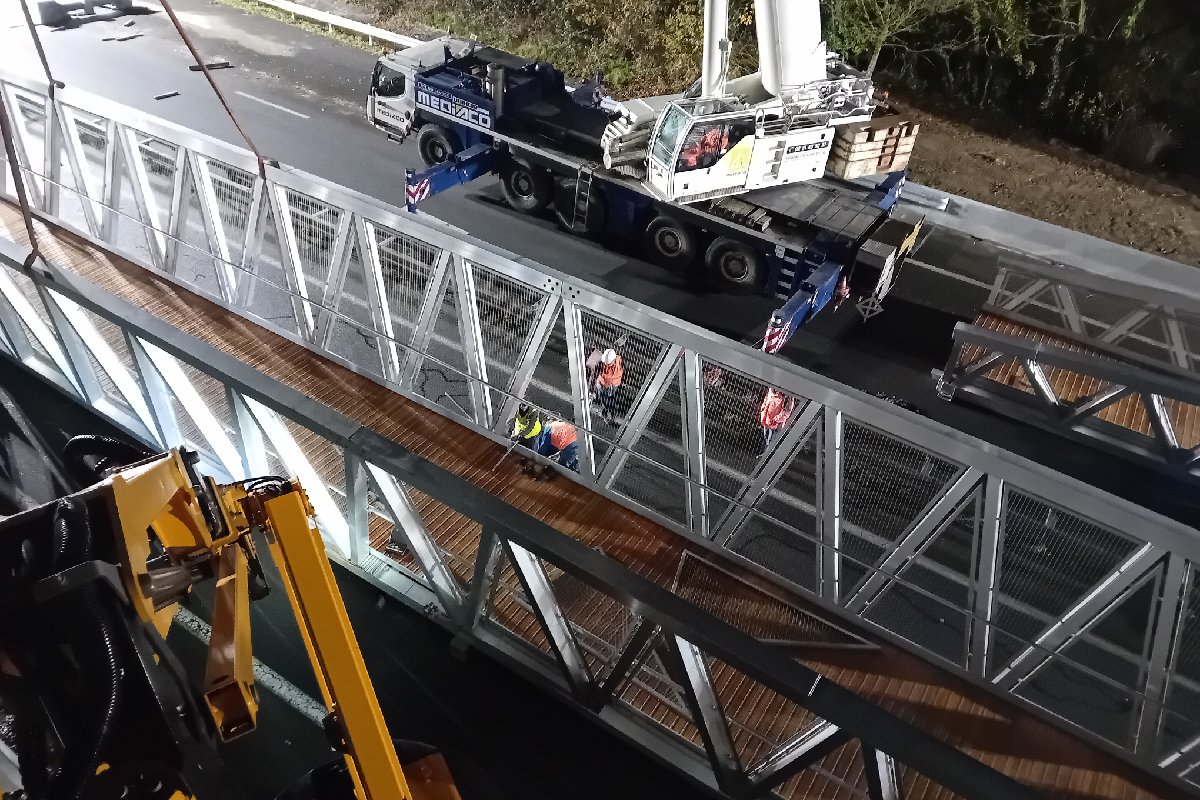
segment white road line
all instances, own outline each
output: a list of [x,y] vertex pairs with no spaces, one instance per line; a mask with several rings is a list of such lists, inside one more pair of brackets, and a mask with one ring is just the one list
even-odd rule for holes
[[[326,714],[325,706],[257,659],[253,660],[253,670],[257,686],[262,686],[316,724],[321,725]],[[194,636],[207,644],[211,635],[211,627],[197,616],[185,608],[180,608],[173,620]]]
[[250,100],[257,102],[303,119],[309,119],[309,116],[275,103],[244,92],[235,90],[235,94]]

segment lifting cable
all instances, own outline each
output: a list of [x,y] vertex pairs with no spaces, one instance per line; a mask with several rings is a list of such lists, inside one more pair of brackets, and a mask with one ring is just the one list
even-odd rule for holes
[[168,0],[159,0],[162,6],[194,59],[198,69],[202,72],[232,122],[257,160],[259,176],[265,180],[265,167],[266,161],[261,153],[254,144],[235,116],[228,102],[212,76],[211,72],[180,22]]
[[28,6],[28,0],[21,0],[21,5],[24,17],[48,83],[49,87],[49,96],[53,100],[55,88],[62,88],[63,84],[55,80],[52,76],[47,57]]
[[0,135],[2,135],[6,157],[14,182],[18,199],[30,244],[31,250],[24,263],[24,267],[27,271],[39,254],[36,233],[33,223],[33,219],[23,179],[23,171],[17,158],[13,128],[10,123],[5,102],[0,97]]
[[[3,136],[6,156],[10,166],[30,243],[30,252],[24,263],[24,267],[27,271],[40,255],[39,245],[33,223],[33,216],[25,186],[23,171],[17,158],[15,143],[15,131],[4,107],[3,99],[0,99],[0,132]],[[62,84],[53,78],[47,57],[28,6],[28,0],[21,0],[20,5],[33,43],[43,69],[48,86],[48,96],[53,104],[56,88],[61,88]],[[45,116],[48,121],[54,118],[53,110]],[[50,131],[45,131],[44,135],[49,139],[51,135]],[[49,176],[45,176],[45,180],[49,181]]]

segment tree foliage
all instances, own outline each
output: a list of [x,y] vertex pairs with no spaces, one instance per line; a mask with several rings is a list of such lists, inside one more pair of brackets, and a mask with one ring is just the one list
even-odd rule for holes
[[830,37],[840,47],[851,52],[869,54],[864,69],[868,75],[873,73],[884,48],[900,36],[917,32],[938,17],[956,12],[971,4],[973,0],[829,0],[826,9]]
[[[1020,125],[1080,144],[1138,167],[1168,166],[1200,173],[1200,148],[1185,148],[1188,141],[1200,141],[1200,6],[1196,0],[822,0],[826,36],[832,46],[861,68],[886,74],[888,82],[903,84],[935,104],[949,102],[1002,112]],[[602,69],[611,87],[625,96],[679,91],[698,77],[703,39],[703,0],[375,0],[530,56],[549,60],[577,78]],[[731,0],[730,36],[733,42],[731,75],[752,71],[757,63],[752,0]]]

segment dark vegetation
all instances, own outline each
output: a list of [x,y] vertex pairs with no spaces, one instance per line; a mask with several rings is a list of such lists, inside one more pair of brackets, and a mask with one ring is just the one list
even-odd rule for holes
[[[983,111],[1044,135],[1077,145],[1128,167],[1200,177],[1200,149],[1188,145],[1200,140],[1200,5],[1194,0],[822,0],[826,34],[831,46],[860,68],[877,70],[885,80],[922,105]],[[547,59],[577,78],[602,69],[615,94],[627,96],[678,91],[693,81],[699,71],[703,2],[697,0],[373,0],[380,17],[402,16],[474,36],[527,56]],[[752,0],[732,0],[733,75],[753,70],[757,61]]]

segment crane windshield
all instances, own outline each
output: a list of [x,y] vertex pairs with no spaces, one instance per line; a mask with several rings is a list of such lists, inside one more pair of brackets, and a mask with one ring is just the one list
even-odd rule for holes
[[651,151],[651,157],[656,161],[664,165],[671,165],[673,161],[673,155],[680,137],[687,128],[691,120],[691,116],[677,105],[671,103],[659,127],[658,132]]

